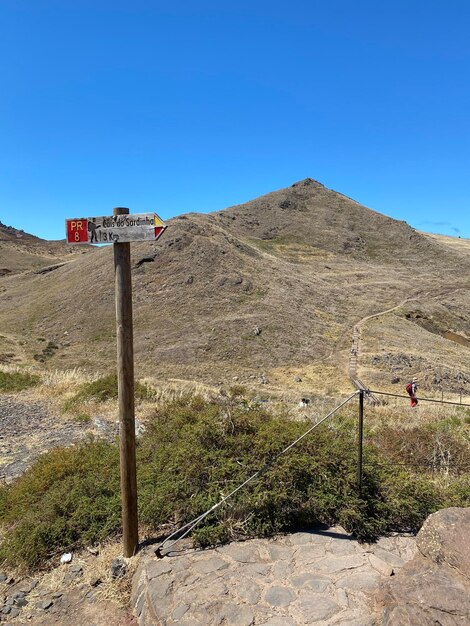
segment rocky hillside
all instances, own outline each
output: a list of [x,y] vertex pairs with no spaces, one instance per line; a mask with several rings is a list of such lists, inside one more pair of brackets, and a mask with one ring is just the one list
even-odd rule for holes
[[[456,392],[470,384],[470,336],[469,259],[468,248],[447,245],[445,241],[419,233],[406,224],[374,212],[308,178],[300,182],[247,203],[208,215],[188,214],[172,219],[159,242],[133,244],[136,374],[161,378],[194,379],[214,383],[234,381],[267,389],[344,390],[349,388],[347,372],[353,325],[361,323],[359,375],[381,387],[415,374],[431,389],[443,384]],[[0,323],[6,338],[24,341],[22,359],[38,359],[54,367],[82,367],[109,371],[115,360],[113,258],[111,246],[78,257],[49,273],[25,273],[0,279],[3,296],[0,308]],[[54,346],[45,354],[44,341]]]

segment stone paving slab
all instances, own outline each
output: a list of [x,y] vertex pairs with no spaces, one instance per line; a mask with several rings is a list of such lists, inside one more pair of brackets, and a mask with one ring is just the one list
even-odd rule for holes
[[398,536],[382,539],[375,544],[360,544],[341,528],[337,527],[325,531],[296,533],[267,540],[255,540],[231,544],[208,550],[192,550],[182,554],[171,554],[161,559],[149,555],[142,560],[134,580],[133,605],[140,626],[297,626],[302,625],[329,626],[375,626],[372,599],[379,585],[400,569],[416,552],[415,537]]

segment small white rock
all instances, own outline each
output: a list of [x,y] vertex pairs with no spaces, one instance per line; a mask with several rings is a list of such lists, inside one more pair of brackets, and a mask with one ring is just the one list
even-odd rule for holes
[[72,561],[72,553],[65,553],[61,556],[60,561],[60,563],[63,564],[68,563]]

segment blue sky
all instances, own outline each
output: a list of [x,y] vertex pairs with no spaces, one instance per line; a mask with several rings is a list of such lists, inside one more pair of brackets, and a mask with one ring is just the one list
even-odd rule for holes
[[0,221],[46,238],[63,238],[65,217],[109,215],[114,206],[129,206],[132,212],[157,212],[164,218],[191,211],[211,211],[242,202],[310,176],[376,210],[428,231],[470,237],[470,4],[467,0],[323,1],[208,1],[0,0]]

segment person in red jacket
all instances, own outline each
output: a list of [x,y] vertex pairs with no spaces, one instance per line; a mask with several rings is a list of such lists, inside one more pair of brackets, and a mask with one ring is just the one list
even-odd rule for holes
[[418,405],[418,401],[416,397],[417,387],[417,382],[418,382],[416,378],[413,378],[412,381],[407,384],[406,389],[407,392],[410,397],[410,406],[414,408]]

